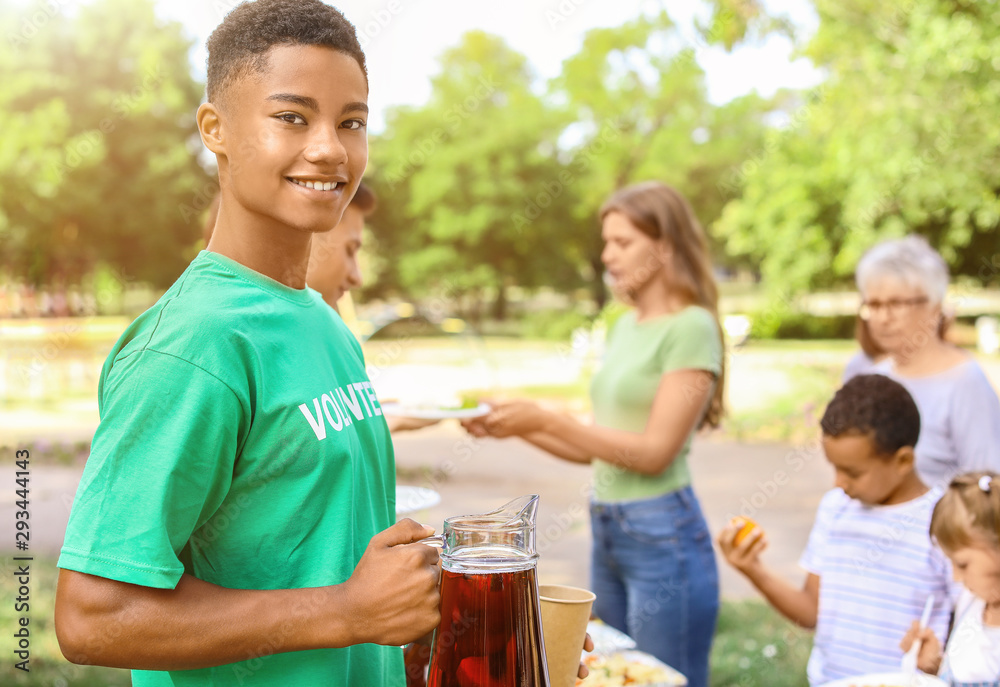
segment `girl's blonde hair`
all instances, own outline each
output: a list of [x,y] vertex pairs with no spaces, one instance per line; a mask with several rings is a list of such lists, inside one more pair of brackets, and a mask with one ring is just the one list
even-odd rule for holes
[[[701,306],[711,312],[718,324],[718,291],[714,277],[705,233],[686,199],[675,189],[661,182],[649,181],[626,187],[612,194],[602,206],[599,215],[602,222],[610,212],[621,212],[638,229],[653,239],[663,241],[672,249],[672,263],[666,273],[669,289],[680,294],[687,303]],[[718,428],[724,413],[725,354],[711,401],[700,424]],[[721,326],[718,326],[720,340],[724,345]]]
[[1000,477],[996,473],[983,471],[965,474],[955,477],[934,509],[930,526],[930,535],[945,551],[955,551],[963,548],[986,545],[1000,550]]

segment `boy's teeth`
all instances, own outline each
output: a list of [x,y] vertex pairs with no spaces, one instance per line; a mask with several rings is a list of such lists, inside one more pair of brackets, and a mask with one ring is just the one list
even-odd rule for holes
[[325,182],[303,181],[292,179],[293,183],[304,186],[311,189],[328,191],[332,190],[337,186],[337,182]]

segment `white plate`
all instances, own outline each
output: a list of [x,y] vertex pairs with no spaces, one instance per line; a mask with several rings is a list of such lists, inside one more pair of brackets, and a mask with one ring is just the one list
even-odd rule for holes
[[476,408],[455,409],[441,409],[429,407],[407,406],[403,404],[390,402],[381,405],[384,415],[407,417],[418,419],[438,420],[449,419],[467,419],[485,416],[492,410],[488,404],[480,403]]
[[[883,685],[890,687],[911,687],[910,674],[900,672],[886,673],[870,674],[828,682],[821,687],[877,687]],[[912,683],[912,687],[948,687],[947,683],[937,677],[922,673],[917,673],[916,677]]]
[[414,486],[396,485],[396,516],[401,516],[431,508],[439,504],[441,500],[440,494],[432,489]]
[[[629,636],[599,620],[590,620],[587,626],[587,633],[591,636],[594,646],[593,654],[610,654],[636,648],[636,641]],[[584,652],[585,657],[589,652]]]

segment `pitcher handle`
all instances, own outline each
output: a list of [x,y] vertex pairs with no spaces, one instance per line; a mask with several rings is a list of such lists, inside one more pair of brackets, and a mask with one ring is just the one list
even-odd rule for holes
[[411,543],[423,544],[441,549],[443,549],[445,545],[444,534],[439,534],[424,538]]

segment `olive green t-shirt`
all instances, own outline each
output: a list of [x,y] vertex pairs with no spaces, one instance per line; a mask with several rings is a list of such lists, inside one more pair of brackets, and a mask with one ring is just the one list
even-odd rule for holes
[[[126,330],[106,360],[99,383],[100,423],[72,509],[59,567],[143,586],[173,589],[184,572],[227,589],[308,589],[347,581],[373,535],[394,523],[395,477],[391,439],[366,373],[360,346],[335,312],[312,289],[294,290],[220,255],[203,250],[166,294]],[[268,637],[244,662],[195,671],[133,671],[135,687],[170,685],[304,685],[399,686],[405,683],[401,649],[368,644],[345,648],[275,654]],[[303,619],[306,608],[289,607],[288,629]],[[116,641],[111,627],[107,636],[94,641]]]
[[[609,334],[604,362],[592,381],[591,395],[596,424],[630,432],[643,432],[649,422],[654,399],[663,374],[682,369],[707,370],[717,377],[721,371],[723,353],[719,329],[714,316],[705,308],[690,306],[678,312],[637,323],[634,309],[621,316]],[[594,499],[603,502],[620,502],[653,498],[689,485],[691,480],[686,459],[694,432],[693,430],[678,455],[664,471],[656,476],[627,470],[598,459],[594,460]]]

